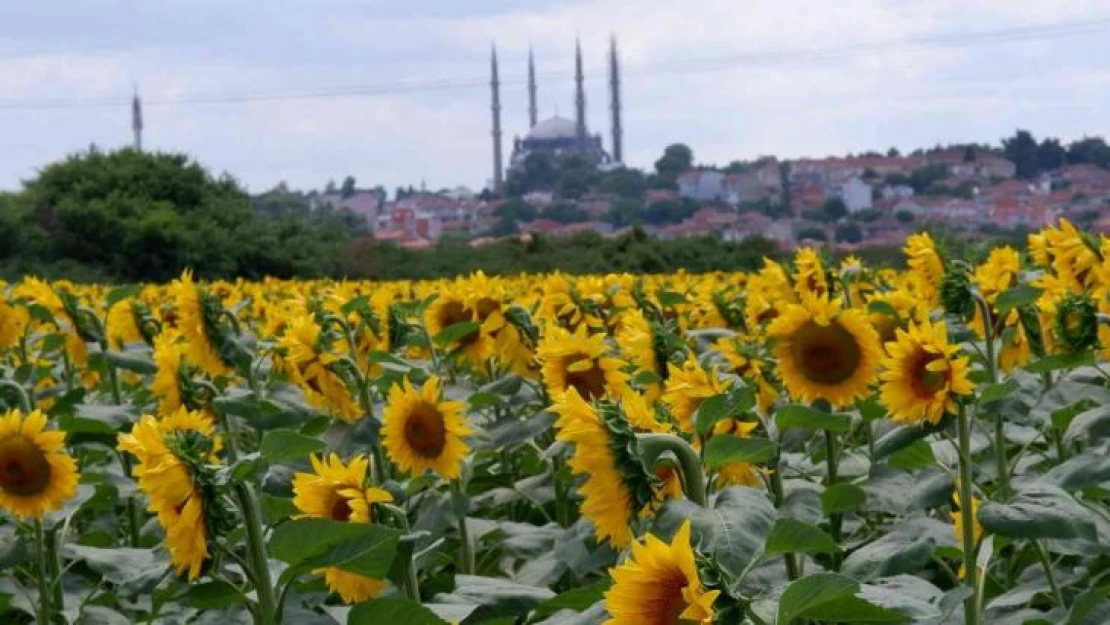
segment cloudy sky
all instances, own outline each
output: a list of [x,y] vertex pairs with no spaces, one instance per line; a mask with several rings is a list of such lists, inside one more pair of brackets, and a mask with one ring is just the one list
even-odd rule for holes
[[147,148],[189,153],[217,172],[227,171],[258,192],[285,180],[295,188],[319,188],[329,179],[353,174],[361,185],[483,186],[490,177],[488,58],[490,43],[496,41],[501,57],[506,154],[513,135],[526,132],[526,54],[531,44],[537,58],[540,116],[573,113],[573,45],[580,36],[585,56],[590,129],[607,132],[606,47],[611,32],[619,41],[624,70],[625,161],[648,167],[667,143],[687,142],[700,162],[720,163],[762,155],[813,156],[961,141],[996,142],[1019,127],[1067,139],[1107,133],[1110,98],[1110,4],[1102,0],[690,0],[374,0],[69,0],[38,0],[0,5],[0,189],[12,189],[46,163],[94,143],[106,149],[130,141],[129,98],[136,83],[144,100]]

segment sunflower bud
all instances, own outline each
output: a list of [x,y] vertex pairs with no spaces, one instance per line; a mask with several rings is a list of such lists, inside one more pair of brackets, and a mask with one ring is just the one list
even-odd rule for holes
[[975,316],[975,302],[971,290],[970,281],[967,272],[951,265],[942,280],[940,288],[941,300],[945,311],[949,314],[965,320],[969,320]]
[[1097,308],[1087,293],[1079,294],[1069,293],[1059,304],[1056,311],[1055,328],[1057,339],[1066,350],[1073,352],[1082,351],[1094,348],[1098,345]]

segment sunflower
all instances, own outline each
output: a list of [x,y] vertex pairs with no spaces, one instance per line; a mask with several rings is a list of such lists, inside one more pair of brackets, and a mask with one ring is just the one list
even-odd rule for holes
[[431,469],[445,479],[452,480],[459,477],[469,448],[464,438],[472,433],[464,414],[462,402],[441,400],[441,381],[432,375],[418,392],[406,377],[402,385],[395,385],[390,389],[382,426],[382,442],[390,458],[403,471],[419,474]]
[[19,519],[41,519],[45,512],[60,509],[64,503],[75,495],[78,482],[76,461],[64,450],[65,432],[46,430],[47,417],[37,409],[25,415],[20,410],[10,410],[0,418],[0,508],[7,511]]
[[[372,504],[392,502],[392,496],[387,492],[378,488],[365,486],[369,464],[367,456],[357,456],[345,465],[334,452],[326,459],[313,455],[310,459],[314,473],[296,473],[293,479],[294,504],[304,517],[324,518],[351,523],[369,523],[373,521]],[[386,586],[386,581],[349,572],[335,567],[327,567],[313,572],[323,575],[330,589],[339,595],[345,603],[358,603],[378,596]]]
[[308,403],[315,408],[349,422],[360,420],[364,415],[357,402],[353,400],[344,378],[335,371],[335,364],[340,358],[331,352],[319,326],[311,315],[306,314],[294,319],[278,342],[285,355],[279,359],[279,369],[302,390]]
[[824,298],[828,296],[828,280],[826,272],[819,255],[812,247],[800,247],[794,257],[794,289],[800,299],[804,299],[808,297],[815,297]]
[[768,414],[770,409],[779,397],[779,393],[771,383],[769,377],[769,364],[757,352],[754,346],[742,343],[739,339],[722,339],[713,346],[726,359],[733,373],[739,376],[754,389],[757,405],[764,414]]
[[652,625],[707,624],[714,622],[713,604],[719,594],[717,590],[708,591],[702,586],[695,560],[695,554],[690,544],[691,534],[690,521],[685,520],[668,545],[650,533],[644,541],[632,543],[632,555],[626,562],[609,570],[614,585],[605,593],[605,607],[611,617],[605,625]]
[[[761,469],[756,465],[746,462],[734,462],[721,467],[718,471],[714,480],[714,487],[721,488],[732,485],[757,487],[761,485],[760,478]],[[711,436],[724,434],[744,438],[750,437],[751,433],[759,427],[759,423],[754,421],[746,421],[738,419],[729,419],[716,422]]]
[[954,412],[956,395],[970,395],[974,389],[968,378],[968,361],[966,357],[956,357],[959,347],[948,343],[946,326],[944,322],[933,324],[926,321],[918,325],[911,323],[907,330],[898,330],[896,341],[887,345],[888,357],[883,363],[886,370],[881,375],[882,381],[881,400],[890,412],[893,420],[905,423],[918,424],[927,421],[935,425],[947,413]]
[[603,334],[587,334],[585,326],[580,327],[572,334],[561,327],[551,325],[537,348],[537,358],[541,364],[543,381],[552,399],[556,399],[569,388],[575,388],[581,396],[587,399],[597,399],[608,395],[617,396],[627,387],[629,376],[622,371],[626,363],[621,359],[611,356]]
[[944,263],[931,236],[926,231],[907,238],[903,248],[910,271],[918,277],[923,288],[921,295],[927,298],[931,302],[935,302],[939,294],[938,289],[945,272]]
[[207,414],[182,408],[159,419],[145,414],[133,427],[130,433],[119,435],[118,449],[136,456],[138,463],[131,469],[139,487],[149,498],[148,510],[155,513],[165,532],[167,546],[173,567],[179,575],[186,574],[191,581],[197,578],[208,555],[208,537],[211,528],[207,526],[204,499],[193,468],[199,464],[215,463],[222,443],[215,435],[215,426]]
[[[623,356],[640,372],[648,372],[656,376],[663,373],[659,368],[659,359],[656,352],[655,335],[651,323],[639,309],[631,309],[620,314],[618,322],[614,332],[614,338]],[[652,382],[644,385],[644,390],[652,400],[658,397],[660,390],[658,382]]]
[[495,350],[494,341],[484,326],[480,324],[472,310],[467,307],[466,301],[457,288],[444,288],[425,312],[425,323],[429,335],[434,339],[445,330],[457,324],[468,322],[479,323],[479,327],[464,336],[452,341],[445,347],[447,351],[457,353],[472,366],[484,366],[488,357],[494,356]]
[[792,305],[768,327],[768,335],[777,340],[775,348],[779,375],[792,396],[808,403],[822,398],[835,406],[845,406],[858,398],[866,396],[875,377],[882,350],[877,334],[864,312],[858,309],[842,309],[839,300],[812,298],[803,305]]
[[[653,497],[649,482],[638,459],[619,456],[626,448],[614,442],[613,424],[608,423],[604,414],[582,398],[573,386],[560,395],[552,409],[558,415],[556,439],[575,445],[575,451],[568,464],[573,474],[587,476],[579,490],[584,498],[581,513],[594,524],[598,540],[605,540],[618,549],[627,546],[634,536],[628,524]],[[634,486],[630,482],[628,472],[638,467],[640,474]],[[619,414],[611,410],[608,415],[615,420]],[[646,488],[646,494],[634,489],[640,485]]]
[[0,292],[0,352],[13,348],[23,339],[30,321],[30,315],[25,308],[10,304]]
[[232,370],[224,361],[211,335],[213,320],[209,319],[210,312],[205,309],[211,307],[207,300],[209,296],[193,281],[191,272],[186,270],[179,280],[174,281],[170,288],[174,298],[176,315],[175,324],[186,341],[189,360],[214,376],[229,375]]
[[159,401],[159,412],[163,414],[173,413],[183,405],[183,398],[181,380],[182,368],[187,366],[185,359],[186,345],[180,341],[177,333],[173,330],[167,330],[156,337],[154,342],[153,357],[157,369],[154,375],[151,385],[151,391]]
[[668,375],[661,401],[667,404],[680,429],[687,433],[694,434],[694,414],[703,402],[710,397],[723,393],[727,386],[721,381],[715,369],[706,371],[697,360],[692,356],[687,358],[681,367],[668,362]]
[[144,342],[144,337],[139,327],[136,312],[133,306],[134,300],[126,298],[114,304],[109,310],[106,321],[106,330],[110,346],[117,350],[123,348],[126,344]]

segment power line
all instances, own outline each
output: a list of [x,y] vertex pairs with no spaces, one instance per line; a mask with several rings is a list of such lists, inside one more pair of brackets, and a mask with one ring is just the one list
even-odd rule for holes
[[[1046,25],[1015,27],[986,31],[940,34],[894,41],[851,44],[842,46],[754,52],[724,56],[627,66],[626,75],[657,75],[722,71],[737,67],[769,66],[836,61],[872,54],[890,53],[1003,44],[1012,42],[1051,39],[1099,32],[1110,26],[1110,17]],[[168,98],[144,100],[144,106],[213,105],[273,101],[284,101],[376,96],[428,92],[465,90],[488,87],[488,77],[464,78],[406,79],[382,83],[312,88],[290,91],[256,91],[239,93],[186,95]],[[104,98],[85,100],[0,101],[0,112],[99,108],[123,106],[130,102],[129,98]],[[570,80],[571,72],[546,72],[538,75],[548,80]],[[524,85],[526,80],[522,77],[502,80],[502,85]]]

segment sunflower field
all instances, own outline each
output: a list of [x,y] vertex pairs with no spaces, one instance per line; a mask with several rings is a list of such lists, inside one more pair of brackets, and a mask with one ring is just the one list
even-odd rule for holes
[[7,623],[635,624],[944,623],[1096,625],[1110,619],[1110,243],[1061,222],[1029,237],[1026,251],[999,246],[981,264],[947,256],[926,233],[905,241],[906,270],[866,266],[851,257],[836,263],[809,247],[752,273],[487,277],[415,282],[270,281],[201,283],[187,272],[170,285],[99,286],[26,279],[0,286],[0,622]]

